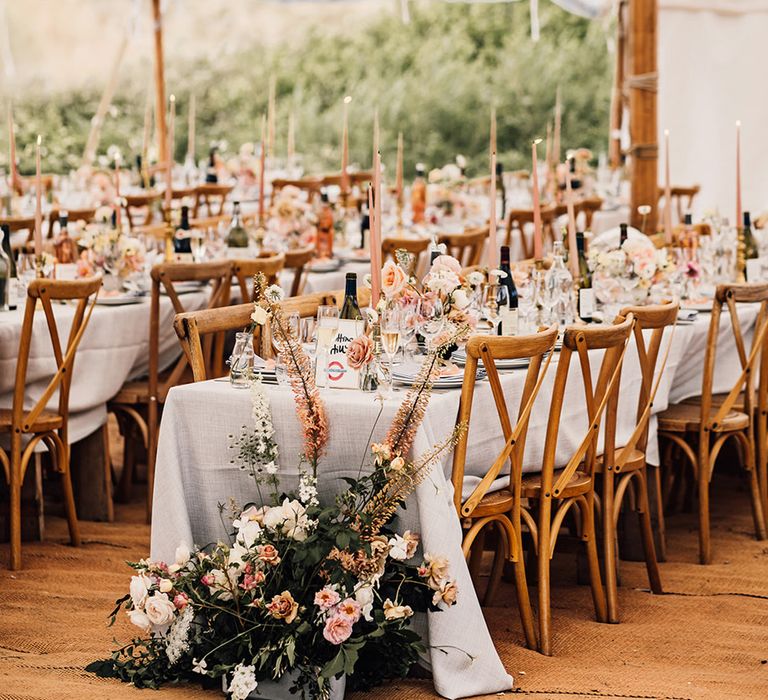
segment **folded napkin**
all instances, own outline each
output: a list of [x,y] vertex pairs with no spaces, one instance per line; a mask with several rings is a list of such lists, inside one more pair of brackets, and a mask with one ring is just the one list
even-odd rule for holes
[[677,318],[681,321],[694,321],[698,315],[698,311],[693,309],[679,309]]

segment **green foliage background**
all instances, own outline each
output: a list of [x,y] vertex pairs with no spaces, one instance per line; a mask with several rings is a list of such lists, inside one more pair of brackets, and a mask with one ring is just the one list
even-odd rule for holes
[[[204,156],[211,139],[226,139],[232,152],[244,141],[257,141],[261,113],[266,109],[269,76],[274,73],[277,86],[277,154],[285,154],[289,111],[296,115],[296,150],[304,155],[307,171],[337,168],[343,95],[350,94],[350,160],[368,168],[370,163],[373,110],[379,106],[383,159],[392,165],[398,130],[404,132],[406,173],[420,160],[430,167],[442,166],[460,152],[468,158],[471,173],[486,170],[490,104],[497,104],[499,158],[507,170],[528,164],[530,140],[545,133],[547,119],[551,119],[557,85],[561,85],[563,104],[563,147],[587,146],[597,153],[606,146],[612,63],[607,47],[605,26],[573,16],[547,2],[541,7],[542,31],[540,42],[531,42],[528,2],[492,4],[413,3],[411,24],[404,25],[398,17],[383,15],[355,33],[329,32],[319,25],[298,45],[284,44],[272,50],[260,46],[210,62],[167,66],[167,88],[178,96],[176,155],[182,159],[186,149],[186,111],[190,92],[197,98],[197,157]],[[44,170],[62,172],[78,166],[101,88],[50,96],[29,95],[14,108],[22,173],[34,171],[34,136],[45,135]],[[145,76],[127,76],[122,79],[102,133],[99,154],[115,143],[127,154],[140,150],[147,87]],[[7,149],[4,142],[0,165],[7,167]]]

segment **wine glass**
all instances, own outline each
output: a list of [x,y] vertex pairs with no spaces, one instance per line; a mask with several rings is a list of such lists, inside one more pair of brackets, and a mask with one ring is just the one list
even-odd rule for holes
[[443,304],[438,297],[432,298],[424,298],[421,303],[420,324],[420,330],[425,339],[427,348],[429,350],[433,340],[443,329],[445,322],[444,309]]
[[387,370],[386,372],[389,389],[391,389],[393,384],[392,373],[394,358],[400,346],[401,338],[401,315],[399,310],[394,306],[383,309],[380,315],[380,331],[382,348],[387,359]]
[[199,229],[194,229],[190,231],[190,240],[191,250],[194,262],[197,263],[203,262],[205,254],[205,241],[204,232]]
[[400,314],[400,344],[403,351],[405,361],[412,359],[412,353],[410,349],[410,344],[416,333],[419,323],[420,301],[417,297],[401,303]]
[[320,305],[317,312],[316,337],[317,350],[316,353],[316,363],[321,361],[321,352],[322,354],[322,387],[327,386],[327,369],[328,353],[337,335],[339,324],[339,311],[336,306],[324,305]]
[[500,314],[499,310],[502,303],[506,304],[509,302],[500,300],[502,293],[507,295],[507,289],[499,284],[487,284],[483,294],[482,310],[484,316],[490,324],[490,330],[492,334],[496,333],[497,326],[500,321]]

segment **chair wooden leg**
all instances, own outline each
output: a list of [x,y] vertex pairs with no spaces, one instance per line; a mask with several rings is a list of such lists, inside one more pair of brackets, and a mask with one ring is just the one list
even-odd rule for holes
[[[605,593],[602,585],[596,539],[594,515],[593,493],[588,493],[579,503],[583,508],[582,512],[583,520],[583,539],[586,545],[591,588],[596,617],[599,622],[608,622]],[[609,512],[604,504],[604,513]]]
[[709,499],[709,488],[710,476],[712,469],[710,462],[708,450],[706,448],[699,453],[699,462],[697,471],[699,516],[699,559],[701,564],[709,564],[711,560],[710,522]]
[[611,466],[607,465],[602,474],[603,487],[602,492],[602,537],[605,580],[605,588],[607,600],[607,620],[612,623],[618,623],[618,611],[616,534],[613,514],[617,507],[615,504],[614,473]]
[[551,561],[550,544],[551,514],[551,500],[545,496],[540,503],[539,515],[538,554],[537,560],[538,570],[538,588],[537,592],[538,598],[539,650],[543,655],[551,656],[551,620],[550,597],[550,565]]
[[639,481],[638,490],[638,506],[637,511],[640,523],[641,534],[650,588],[654,594],[662,594],[663,590],[658,563],[656,556],[652,525],[651,521],[648,494],[648,488],[646,468],[642,468],[634,477]]
[[525,565],[525,560],[522,548],[522,538],[518,539],[518,551],[516,559],[513,562],[515,582],[515,586],[519,611],[526,640],[526,646],[531,649],[537,649],[537,641],[534,620],[530,600]]
[[158,415],[158,403],[156,397],[151,397],[149,402],[148,415],[147,475],[147,507],[146,522],[151,524],[153,496],[155,463],[157,446],[157,440],[159,420]]
[[81,546],[81,540],[71,479],[70,464],[68,450],[68,446],[60,443],[59,447],[60,453],[58,457],[61,473],[65,511],[67,516],[71,544],[74,546]]
[[492,567],[488,583],[483,601],[483,606],[489,606],[493,600],[498,589],[498,585],[501,577],[506,559],[506,554],[510,549],[507,534],[502,525],[496,520],[496,529],[498,533],[498,539]]
[[22,565],[21,554],[21,499],[22,477],[20,472],[21,464],[21,435],[14,434],[11,439],[12,443],[10,466],[9,499],[10,537],[10,569],[14,571],[20,570]]
[[665,516],[663,506],[663,497],[661,483],[661,471],[664,466],[652,467],[654,479],[657,514],[657,523],[659,546],[659,554],[664,562],[667,558]]
[[485,540],[486,530],[484,527],[477,535],[472,544],[469,557],[468,566],[473,583],[477,586],[477,582],[479,578],[482,561],[485,545]]

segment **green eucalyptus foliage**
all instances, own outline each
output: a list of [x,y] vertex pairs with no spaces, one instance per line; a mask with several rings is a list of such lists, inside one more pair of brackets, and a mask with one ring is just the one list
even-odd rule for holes
[[[508,170],[528,166],[530,140],[545,133],[547,119],[551,119],[557,86],[561,86],[563,105],[563,148],[585,146],[597,153],[606,145],[612,62],[606,47],[608,37],[604,25],[570,15],[549,2],[541,7],[542,31],[540,42],[531,42],[528,3],[462,4],[427,2],[412,5],[411,23],[405,26],[397,15],[381,15],[368,25],[342,34],[319,26],[304,35],[300,44],[285,43],[269,50],[257,44],[243,53],[221,56],[214,61],[167,66],[167,88],[178,96],[176,158],[182,160],[186,150],[186,111],[190,92],[197,97],[197,158],[203,157],[211,140],[227,140],[231,154],[244,142],[259,140],[259,117],[266,109],[269,77],[275,75],[277,94],[277,156],[285,156],[289,111],[296,119],[296,147],[309,171],[338,168],[343,95],[350,94],[350,161],[366,168],[370,166],[373,111],[379,108],[383,159],[393,170],[397,131],[404,132],[406,172],[410,176],[416,161],[438,168],[462,152],[469,160],[469,174],[486,171],[490,104],[497,104],[499,159]],[[34,168],[34,140],[37,133],[44,134],[44,170],[62,172],[79,165],[91,120],[100,96],[100,87],[90,91],[41,96],[29,95],[15,106],[21,172],[30,173]],[[140,150],[147,75],[123,77],[101,135],[99,154],[115,143],[127,155]],[[4,132],[0,166],[7,168]]]

